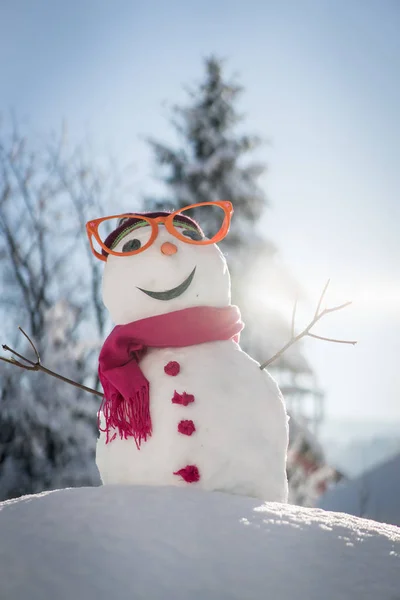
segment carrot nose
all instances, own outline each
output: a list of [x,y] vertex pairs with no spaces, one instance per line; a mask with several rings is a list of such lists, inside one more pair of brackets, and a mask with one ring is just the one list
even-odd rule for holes
[[161,252],[165,255],[172,255],[176,253],[177,251],[177,247],[175,244],[168,242],[166,242],[161,245]]

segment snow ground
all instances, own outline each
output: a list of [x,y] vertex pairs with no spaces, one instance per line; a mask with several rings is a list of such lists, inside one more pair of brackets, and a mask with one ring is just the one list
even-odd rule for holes
[[221,493],[171,487],[104,486],[96,488],[67,489],[25,497],[0,504],[0,599],[5,600],[81,600],[183,599],[248,600],[393,600],[400,599],[400,529],[347,515],[272,503],[262,505],[254,499]]

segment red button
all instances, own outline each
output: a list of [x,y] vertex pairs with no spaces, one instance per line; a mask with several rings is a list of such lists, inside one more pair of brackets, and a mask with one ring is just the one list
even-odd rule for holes
[[171,400],[171,402],[175,404],[179,404],[185,406],[187,406],[195,400],[194,396],[185,392],[181,394],[179,394],[175,389],[174,395]]
[[172,474],[180,476],[185,482],[190,483],[196,482],[200,480],[200,474],[198,469],[197,466],[193,465],[187,465],[187,466]]
[[165,364],[164,370],[167,375],[174,376],[178,375],[180,371],[180,366],[178,362],[174,361],[170,361],[166,366]]
[[178,425],[178,432],[184,435],[191,436],[196,430],[194,423],[192,420],[181,420]]

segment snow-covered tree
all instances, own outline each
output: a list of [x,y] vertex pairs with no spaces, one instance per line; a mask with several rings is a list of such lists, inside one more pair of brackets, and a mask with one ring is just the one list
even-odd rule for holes
[[[103,173],[101,168],[85,155],[84,149],[69,149],[63,136],[45,138],[44,144],[32,136],[22,134],[17,127],[4,125],[0,132],[0,275],[3,292],[0,299],[1,341],[25,356],[30,347],[17,328],[20,324],[34,340],[45,366],[90,387],[96,385],[96,353],[104,337],[106,319],[100,291],[102,266],[93,260],[85,238],[85,221],[104,212],[101,207],[112,184],[110,172]],[[94,449],[96,438],[96,412],[99,402],[90,395],[41,373],[30,373],[2,362],[0,372],[0,499],[52,488],[97,483],[98,476],[94,461]]]
[[[10,365],[3,365],[1,374],[6,373],[7,385],[3,387],[0,421],[0,498],[6,499],[44,490],[83,485],[99,485],[99,477],[95,463],[96,424],[97,400],[92,396],[76,388],[59,382],[45,374],[26,372]],[[79,309],[65,300],[58,302],[45,312],[44,329],[42,344],[45,349],[42,358],[47,367],[81,383],[85,377],[84,360],[87,350],[76,334],[76,326],[79,321]],[[29,354],[29,344],[23,353]]]

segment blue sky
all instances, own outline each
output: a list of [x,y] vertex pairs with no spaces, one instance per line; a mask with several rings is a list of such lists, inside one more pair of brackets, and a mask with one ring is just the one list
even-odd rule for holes
[[327,396],[328,415],[400,420],[400,210],[400,35],[400,3],[396,0],[318,0],[215,2],[96,0],[60,2],[10,0],[0,5],[0,109],[12,108],[40,134],[57,127],[66,118],[73,139],[89,136],[100,154],[110,150],[119,160],[134,164],[134,201],[152,187],[150,155],[140,136],[152,135],[170,142],[173,138],[162,103],[184,100],[183,86],[201,78],[203,57],[213,52],[227,59],[227,72],[237,73],[245,89],[240,108],[247,115],[246,128],[270,140],[262,154],[270,169],[263,182],[272,204],[264,223],[266,232],[277,243],[286,262],[312,297],[316,299],[326,279],[331,276],[331,303],[354,299],[354,306],[321,322],[318,333],[360,340],[356,348],[325,344],[312,340],[306,347]]

